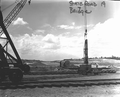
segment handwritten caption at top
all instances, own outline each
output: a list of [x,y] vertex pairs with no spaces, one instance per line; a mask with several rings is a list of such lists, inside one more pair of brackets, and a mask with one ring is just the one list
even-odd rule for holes
[[[82,6],[95,7],[98,5],[96,2],[87,2],[89,1],[81,2],[77,2],[69,1],[70,7],[69,6],[70,10],[70,13],[78,13],[84,15],[84,13],[90,14],[92,11],[93,10],[88,11],[87,9],[82,9]],[[105,1],[102,1],[101,4],[101,6],[106,7],[106,5]]]

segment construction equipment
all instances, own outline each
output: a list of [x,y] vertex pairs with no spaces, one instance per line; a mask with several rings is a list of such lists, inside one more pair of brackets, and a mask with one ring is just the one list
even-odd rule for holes
[[78,70],[78,66],[75,66],[72,62],[71,64],[70,60],[63,60],[61,61],[60,62],[60,69],[67,69],[74,70]]
[[[1,10],[0,12],[0,20],[1,34],[0,32],[1,37],[0,38],[3,39],[4,39],[8,42],[4,43],[6,44],[2,46],[2,44],[0,44],[0,80],[2,80],[5,76],[9,76],[9,78],[12,82],[16,82],[20,81],[23,77],[23,73],[26,73],[30,71],[30,67],[28,65],[24,64],[23,63],[13,43],[7,30],[6,29],[12,22],[24,6],[27,1],[28,0],[21,0],[21,1],[17,3],[17,4],[13,9],[8,15],[3,22],[3,18]],[[15,57],[13,57],[9,52],[8,54],[7,47],[7,46],[9,43],[15,55]],[[2,37],[3,33],[6,37]],[[13,66],[14,67],[10,67],[11,63]]]
[[6,53],[7,54],[2,47],[1,43],[0,46],[0,81],[4,80],[4,79],[7,75],[11,81],[15,83],[21,81],[21,80],[23,77],[23,73],[21,69],[17,67],[10,68],[8,62],[7,61],[4,53]]
[[[20,1],[19,1],[9,14],[7,16],[4,20],[4,24],[7,29],[8,27],[16,17],[25,5],[27,1],[28,0],[22,0]],[[0,34],[2,35],[3,34],[2,31],[2,29]]]
[[[81,74],[86,75],[86,74],[91,72],[92,74],[92,69],[90,64],[89,66],[88,57],[88,45],[87,32],[87,23],[86,10],[86,5],[84,5],[84,13],[85,27],[84,40],[84,63],[82,66],[81,64],[78,70],[78,73]],[[86,3],[86,0],[85,1]]]

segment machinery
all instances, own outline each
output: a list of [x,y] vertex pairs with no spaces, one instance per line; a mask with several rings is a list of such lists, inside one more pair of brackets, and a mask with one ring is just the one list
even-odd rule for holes
[[[20,82],[18,81],[22,80],[23,76],[23,74],[28,72],[30,71],[30,67],[28,65],[24,64],[23,63],[17,51],[7,30],[6,29],[12,22],[24,6],[26,4],[27,0],[21,0],[21,1],[17,3],[17,4],[13,9],[4,20],[3,22],[3,18],[1,10],[0,12],[0,25],[1,29],[0,36],[1,36],[0,38],[5,40],[7,41],[4,45],[0,44],[0,81],[2,81],[7,75],[11,81],[14,82]],[[9,52],[8,54],[7,47],[8,43],[10,45],[15,55],[15,57],[13,57]],[[2,37],[3,33],[5,37]],[[12,65],[12,67],[9,66]],[[29,2],[30,4],[30,1]]]
[[60,67],[62,68],[66,68],[70,67],[70,61],[66,60],[64,61],[60,61]]
[[71,61],[67,59],[66,61],[66,59],[61,61],[60,62],[60,69],[65,69],[74,70],[78,70],[78,66],[75,66],[74,63],[70,62]]
[[70,65],[67,65],[71,63],[67,60],[68,61],[64,61],[60,63],[60,67],[71,69],[76,69],[78,73],[79,74],[86,75],[90,73],[91,74],[95,74],[95,75],[99,73],[99,69],[97,68],[92,68],[92,65],[89,64],[88,57],[88,45],[87,32],[87,22],[86,11],[86,7],[84,4],[84,11],[85,9],[84,15],[85,27],[84,40],[84,51],[83,49],[84,53],[84,63],[78,67],[70,68]]
[[[84,63],[82,66],[81,64],[78,70],[79,75],[80,74],[87,75],[88,73],[92,73],[93,71],[92,67],[91,66],[90,64],[89,66],[88,57],[88,45],[87,32],[87,23],[86,10],[86,5],[84,5],[84,15],[85,27],[84,40],[85,38],[84,43]],[[96,69],[95,71],[97,71]],[[86,3],[86,0],[85,1]]]

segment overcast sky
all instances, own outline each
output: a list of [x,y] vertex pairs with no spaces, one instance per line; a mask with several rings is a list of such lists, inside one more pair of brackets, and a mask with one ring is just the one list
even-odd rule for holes
[[[84,15],[77,13],[70,13],[70,8],[68,7],[71,7],[69,1],[71,0],[32,0],[30,5],[27,3],[18,15],[10,26],[9,25],[8,31],[11,36],[14,43],[22,59],[29,59],[50,60],[57,60],[66,58],[81,58],[83,57],[84,35]],[[89,2],[94,2],[98,5],[96,7],[92,6],[86,7],[88,11],[93,11],[89,14],[87,14],[87,19],[88,37],[89,57],[111,56],[113,55],[115,56],[119,56],[120,58],[120,44],[119,46],[120,37],[119,39],[120,33],[120,26],[119,28],[120,22],[120,3],[116,1],[100,0],[89,0]],[[17,0],[2,0],[1,3],[4,18],[6,17],[15,5],[15,4],[8,8],[9,9],[4,10],[6,7],[14,3]],[[105,7],[100,5],[102,1],[105,1],[106,5]],[[84,0],[73,0],[73,2],[84,2]],[[73,8],[75,8],[79,7],[79,5],[75,6],[74,4]],[[84,9],[83,6],[82,9]]]

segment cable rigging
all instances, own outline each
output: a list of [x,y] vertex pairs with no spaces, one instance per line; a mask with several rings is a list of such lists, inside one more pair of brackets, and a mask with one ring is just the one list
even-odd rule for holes
[[[19,2],[18,0],[16,0],[16,1],[5,8],[1,10],[2,12],[6,10],[15,4]],[[0,2],[1,2],[1,1],[0,0]]]

